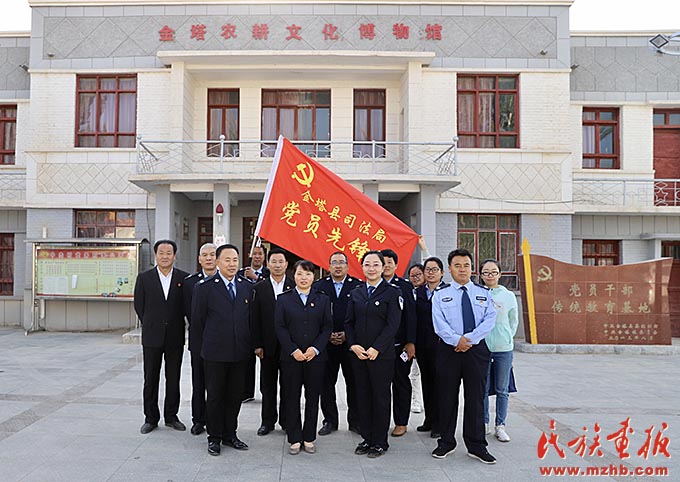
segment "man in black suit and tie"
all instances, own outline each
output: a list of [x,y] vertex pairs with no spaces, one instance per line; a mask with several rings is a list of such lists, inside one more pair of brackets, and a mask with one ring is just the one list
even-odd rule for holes
[[207,413],[208,451],[209,455],[219,455],[221,451],[220,442],[239,450],[247,450],[248,446],[237,437],[236,430],[245,382],[246,368],[249,356],[253,354],[250,331],[250,308],[253,290],[252,284],[237,276],[239,261],[239,252],[235,245],[225,244],[216,249],[218,272],[212,277],[200,281],[195,290],[193,299],[191,320],[203,334],[201,355],[204,360],[207,391]]
[[260,389],[262,396],[261,421],[257,434],[263,436],[273,431],[277,418],[281,427],[285,429],[285,418],[283,389],[281,393],[279,408],[277,417],[277,382],[281,365],[280,358],[280,345],[276,335],[274,322],[276,301],[279,295],[294,288],[295,284],[294,280],[285,274],[288,264],[284,251],[276,250],[269,251],[268,262],[270,273],[269,277],[255,284],[251,316],[251,328],[255,353],[260,359]]
[[184,281],[183,289],[185,314],[189,324],[189,349],[191,356],[192,386],[192,421],[191,434],[198,435],[204,431],[206,420],[206,405],[204,364],[200,354],[203,334],[196,329],[196,325],[191,323],[191,311],[193,291],[197,283],[215,274],[217,270],[216,263],[216,246],[212,243],[205,243],[199,250],[198,261],[202,270],[187,277]]
[[398,255],[391,249],[385,249],[381,251],[385,260],[385,265],[383,275],[384,280],[396,287],[400,288],[404,302],[399,329],[394,340],[395,360],[394,374],[392,383],[393,401],[393,415],[395,426],[391,434],[394,438],[406,434],[409,419],[412,394],[412,386],[409,376],[415,351],[417,324],[415,306],[413,295],[413,285],[408,281],[395,275],[398,261]]
[[330,276],[321,279],[314,283],[313,289],[327,295],[331,302],[331,308],[333,323],[333,329],[327,347],[328,358],[321,395],[321,407],[324,417],[323,424],[318,433],[323,436],[329,434],[338,429],[339,418],[336,397],[336,385],[339,371],[341,367],[345,381],[348,410],[347,415],[349,430],[359,433],[359,418],[357,410],[357,401],[351,359],[354,355],[348,349],[344,327],[344,323],[351,291],[362,284],[361,280],[348,276],[348,261],[346,255],[339,251],[331,255],[329,261],[329,268]]
[[143,392],[145,421],[139,432],[146,434],[157,428],[160,418],[160,412],[158,406],[158,398],[161,364],[165,359],[165,390],[164,413],[165,425],[184,432],[187,428],[177,417],[180,401],[180,376],[185,338],[185,328],[182,285],[187,273],[175,268],[177,245],[173,240],[158,240],[154,245],[156,267],[141,273],[137,276],[134,293],[134,307],[142,327],[142,340],[144,367],[144,385]]
[[[263,280],[269,276],[270,272],[268,268],[263,264],[266,258],[267,252],[264,246],[255,246],[252,251],[250,266],[246,266],[238,270],[238,276],[242,277],[248,281],[254,284]],[[246,378],[243,399],[244,403],[250,402],[254,400],[255,384],[256,356],[252,354],[247,365]]]

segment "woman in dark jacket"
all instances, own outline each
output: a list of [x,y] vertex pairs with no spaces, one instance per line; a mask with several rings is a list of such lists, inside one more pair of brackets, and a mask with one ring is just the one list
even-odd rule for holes
[[[290,443],[289,453],[296,456],[302,448],[309,453],[315,453],[315,444],[319,400],[327,357],[326,348],[332,329],[332,321],[329,297],[322,293],[310,291],[314,278],[314,266],[310,261],[300,260],[294,265],[294,276],[296,288],[282,293],[277,299],[275,317],[276,334],[281,346],[281,366],[285,400],[288,442]],[[301,420],[300,405],[301,392],[304,385],[305,391],[305,404],[304,427]]]

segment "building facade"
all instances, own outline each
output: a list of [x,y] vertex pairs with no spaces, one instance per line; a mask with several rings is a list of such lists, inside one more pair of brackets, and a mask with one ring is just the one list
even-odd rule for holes
[[[499,257],[506,273],[503,283],[516,289],[520,239],[527,237],[534,252],[577,264],[632,263],[664,256],[680,257],[680,57],[656,52],[649,44],[652,32],[574,33],[569,29],[570,0],[337,2],[211,1],[164,2],[160,0],[33,0],[31,33],[0,33],[0,316],[5,323],[59,330],[97,330],[135,326],[131,303],[96,300],[34,300],[33,245],[42,239],[76,243],[81,239],[153,240],[170,237],[179,243],[178,266],[191,272],[199,245],[218,236],[249,250],[278,135],[286,136],[424,235],[431,252],[443,257],[456,245],[473,249],[476,258]],[[147,244],[142,244],[142,270],[153,260]],[[670,285],[680,285],[680,268],[676,263]]]

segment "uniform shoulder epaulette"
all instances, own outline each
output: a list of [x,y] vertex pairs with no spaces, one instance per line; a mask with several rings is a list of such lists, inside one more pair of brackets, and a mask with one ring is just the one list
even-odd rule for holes
[[286,294],[294,291],[294,288],[290,288],[285,290],[280,294]]
[[449,287],[451,285],[448,283],[443,283],[441,284],[435,288],[435,291],[438,291],[445,288]]
[[473,283],[473,284],[488,291],[490,288],[487,286],[474,282]]

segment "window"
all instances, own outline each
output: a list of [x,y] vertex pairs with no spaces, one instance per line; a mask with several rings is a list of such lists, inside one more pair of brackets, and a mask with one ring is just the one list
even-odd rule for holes
[[7,296],[13,296],[14,266],[14,234],[0,234],[0,295]]
[[507,288],[513,290],[519,290],[517,266],[517,254],[519,250],[519,215],[491,215],[458,214],[458,247],[467,249],[473,253],[473,274],[478,274],[479,263],[488,258],[498,259],[503,273],[499,282]]
[[0,105],[0,165],[11,165],[15,164],[16,123],[17,109],[16,105]]
[[619,265],[619,241],[593,240],[584,240],[582,249],[583,265],[588,266],[604,266]]
[[86,76],[78,75],[77,80],[77,92],[76,147],[115,147],[130,148],[135,147],[136,117],[137,78],[133,75],[110,75]]
[[135,238],[135,212],[131,210],[122,210],[118,211],[110,210],[77,210],[75,213],[75,229],[77,238]]
[[618,126],[618,109],[584,108],[582,113],[583,145],[583,158],[582,167],[585,169],[619,169]]
[[385,90],[354,90],[354,141],[365,141],[362,143],[355,144],[353,148],[353,157],[385,158],[385,144],[373,144],[369,141],[385,141],[385,114],[386,94]]
[[[215,140],[220,139],[220,135],[224,135],[226,141],[237,141],[239,138],[239,89],[208,89],[208,140]],[[220,143],[208,143],[208,156],[238,156],[238,143],[229,142],[224,144],[224,150],[221,154]]]
[[519,148],[518,97],[518,75],[459,75],[457,79],[457,108],[459,147],[466,148]]
[[[308,155],[314,157],[330,157],[330,145],[326,143],[301,143],[293,141],[330,141],[330,90],[303,91],[262,90],[262,140],[277,140],[280,134],[292,141],[297,147]],[[275,154],[276,143],[268,143],[263,145],[263,155],[270,158]]]

